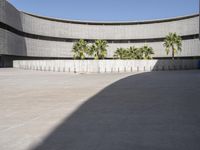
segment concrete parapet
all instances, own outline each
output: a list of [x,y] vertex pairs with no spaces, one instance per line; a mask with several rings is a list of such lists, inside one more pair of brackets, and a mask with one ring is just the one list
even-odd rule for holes
[[120,72],[118,73],[131,72],[146,72],[150,71],[171,70],[177,70],[194,69],[198,69],[200,60],[194,59],[183,59],[179,60],[18,60],[13,62],[13,67],[16,68],[25,69],[36,70],[45,71],[64,72],[85,73],[115,73]]

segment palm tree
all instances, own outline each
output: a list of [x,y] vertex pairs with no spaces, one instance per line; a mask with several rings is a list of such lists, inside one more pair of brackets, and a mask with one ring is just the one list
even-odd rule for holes
[[94,56],[94,59],[97,59],[95,60],[100,59],[104,59],[107,55],[107,48],[108,46],[107,41],[103,40],[96,40],[94,44],[93,43],[89,49],[89,54]]
[[182,50],[182,40],[180,36],[179,36],[175,33],[169,33],[166,37],[165,41],[164,39],[164,44],[163,44],[165,48],[167,55],[169,54],[171,48],[172,52],[172,59],[174,59],[174,55],[180,51]]
[[133,46],[132,45],[129,49],[128,47],[129,59],[142,59],[142,54],[139,48],[137,48]]
[[152,59],[151,55],[155,54],[154,53],[153,48],[146,45],[142,47],[141,46],[140,50],[142,54],[142,58],[145,59]]
[[140,48],[137,48],[133,46],[130,47],[126,49],[124,48],[118,48],[115,52],[114,54],[114,58],[123,59],[151,59],[151,55],[154,54],[153,49],[152,47],[144,46]]
[[126,49],[122,48],[117,48],[117,49],[114,53],[114,58],[120,59],[124,59],[126,54]]
[[81,39],[73,45],[72,53],[73,52],[74,53],[73,57],[75,58],[73,59],[85,59],[85,55],[88,51],[88,46],[87,45],[88,43],[82,39]]

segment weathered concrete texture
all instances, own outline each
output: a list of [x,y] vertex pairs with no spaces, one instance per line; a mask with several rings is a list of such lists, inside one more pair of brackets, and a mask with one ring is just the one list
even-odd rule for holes
[[[0,29],[0,54],[6,53],[4,52],[6,51],[5,46],[7,45],[6,41],[6,37],[5,32],[4,30]],[[5,18],[5,0],[0,0],[0,21],[4,20]]]
[[[23,56],[27,56],[27,50],[25,42],[25,38],[21,36],[15,34],[9,31],[3,30],[5,29],[0,28],[0,54],[10,55]],[[13,6],[8,2],[5,0],[0,0],[2,1],[0,7],[0,22],[10,25],[17,29],[21,31],[23,30],[21,18],[21,13]]]
[[[35,34],[36,38],[39,35],[44,36],[48,36],[48,38],[59,37],[57,38],[80,39],[92,39],[119,40],[119,43],[109,43],[108,52],[108,56],[109,58],[113,57],[113,54],[116,49],[121,47],[126,48],[132,46],[140,47],[146,44],[152,47],[155,52],[154,57],[168,57],[165,52],[163,45],[163,42],[156,41],[148,42],[143,42],[129,43],[129,40],[140,39],[146,39],[163,38],[170,32],[176,32],[178,35],[183,36],[195,35],[199,34],[199,16],[197,15],[187,17],[183,18],[177,18],[173,20],[158,20],[151,23],[147,22],[131,24],[128,25],[121,23],[113,25],[108,25],[100,24],[96,25],[86,24],[83,22],[74,22],[59,20],[51,19],[43,17],[40,17],[24,13],[19,11],[7,1],[1,0],[0,11],[0,22],[4,23],[18,30],[26,33]],[[0,28],[0,54],[9,55],[23,56],[40,57],[57,57],[61,58],[66,57],[72,57],[73,55],[71,51],[72,50],[73,42],[70,41],[66,42],[65,41],[47,40],[20,36]],[[189,56],[187,57],[200,56],[200,43],[196,36],[194,39],[190,37],[191,38],[183,41],[182,52],[177,54],[177,56],[182,57]],[[120,40],[127,40],[127,43],[121,43]]]
[[29,33],[36,33],[40,35],[44,35],[49,36],[78,38],[87,39],[132,39],[153,38],[164,37],[170,32],[177,32],[177,34],[182,35],[196,34],[199,33],[199,28],[198,30],[199,22],[199,17],[194,17],[192,18],[175,21],[171,21],[162,23],[142,24],[134,25],[102,25],[88,25],[84,24],[66,23],[61,22],[57,21],[53,21],[46,19],[42,19],[37,17],[31,16],[27,14],[23,14],[23,19],[22,19],[24,26],[24,31],[28,32]]
[[5,20],[5,10],[6,0],[0,0],[0,21]]
[[[73,42],[62,42],[48,41],[33,39],[29,38],[25,38],[26,43],[27,55],[30,56],[35,56],[54,57],[61,57],[59,58],[66,57],[73,57],[72,49],[73,45]],[[147,43],[109,43],[108,52],[108,53],[107,57],[112,58],[114,53],[117,49],[121,47],[125,48],[129,48],[130,46],[141,47],[145,45],[145,44],[152,47],[154,49],[154,53],[153,57],[170,57],[170,55],[167,55],[164,47],[163,46],[163,42],[149,42]],[[190,40],[183,40],[182,45],[182,51],[175,55],[178,57],[189,56],[187,57],[196,56],[200,56],[200,43],[199,39],[194,39]]]
[[13,67],[16,68],[45,71],[67,72],[88,73],[98,73],[129,72],[144,72],[148,71],[169,70],[179,70],[196,69],[200,69],[200,60],[194,59],[195,60],[189,59],[185,59],[187,60],[180,59],[182,60],[18,60],[13,62]]
[[200,95],[200,71],[194,71],[156,72],[137,74],[74,74],[28,71],[13,69],[0,69],[0,76],[0,149],[3,150],[99,150],[186,150],[200,150],[200,108],[200,103],[199,99]]

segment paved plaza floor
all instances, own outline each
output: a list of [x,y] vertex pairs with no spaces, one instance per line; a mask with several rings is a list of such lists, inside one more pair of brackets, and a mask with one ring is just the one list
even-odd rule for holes
[[0,150],[200,150],[200,71],[170,71],[141,73],[123,74],[74,74],[54,72],[45,72],[14,69],[0,69]]

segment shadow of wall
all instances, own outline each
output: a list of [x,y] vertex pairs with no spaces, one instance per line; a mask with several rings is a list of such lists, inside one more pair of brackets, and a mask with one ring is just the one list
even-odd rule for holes
[[187,59],[176,59],[178,58],[174,59],[175,60],[168,58],[170,59],[158,59],[152,70],[155,71],[172,70],[189,70],[200,69],[200,59],[198,58],[191,59],[193,58]]
[[[189,71],[187,72],[175,71],[177,72],[152,72],[133,75],[118,81],[107,87],[78,108],[71,116],[67,118],[54,130],[46,137],[43,142],[32,149],[33,150],[107,150],[173,150],[186,150],[190,149],[195,150],[200,150],[200,144],[199,142],[200,138],[200,111],[199,109],[200,103],[199,99],[200,95],[200,80],[199,75]],[[189,74],[192,78],[188,78]],[[193,87],[199,87],[196,89]]]

